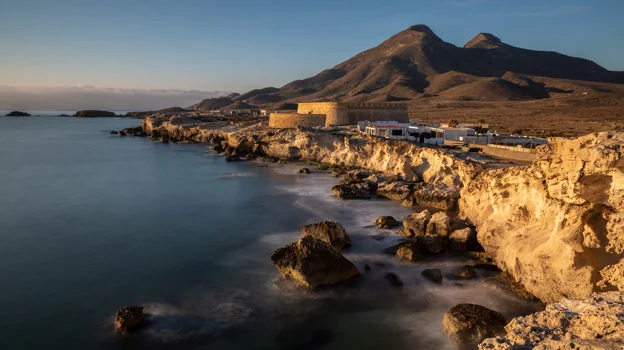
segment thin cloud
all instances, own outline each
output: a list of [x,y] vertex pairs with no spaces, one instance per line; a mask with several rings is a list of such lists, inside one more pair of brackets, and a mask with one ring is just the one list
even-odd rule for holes
[[16,86],[0,85],[0,110],[74,110],[87,109],[120,110],[155,110],[175,106],[187,107],[199,102],[205,98],[227,95],[230,92],[169,89],[131,89],[103,87],[96,87],[88,85],[76,86],[43,87],[39,86]]

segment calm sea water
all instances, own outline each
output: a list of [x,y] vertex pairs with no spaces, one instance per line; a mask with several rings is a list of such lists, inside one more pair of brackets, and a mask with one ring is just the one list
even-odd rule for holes
[[[163,144],[146,139],[110,135],[105,131],[138,125],[140,121],[127,119],[23,118],[0,118],[0,349],[408,349],[454,349],[440,329],[443,312],[459,302],[473,302],[501,311],[509,318],[538,307],[502,294],[478,281],[432,285],[419,275],[424,268],[439,267],[446,271],[465,262],[447,257],[415,264],[403,264],[379,253],[399,240],[391,231],[368,227],[378,215],[392,215],[401,218],[410,212],[393,201],[336,201],[329,190],[337,180],[320,171],[307,176],[295,174],[300,164],[266,166],[260,163],[227,163],[201,145]],[[300,225],[328,219],[341,221],[351,236],[354,245],[345,255],[355,263],[363,274],[356,286],[311,294],[300,292],[287,283],[278,283],[279,277],[269,258],[273,250],[298,239]],[[150,326],[135,335],[120,337],[112,331],[112,316],[119,306],[142,304],[152,316]],[[382,276],[389,271],[397,272],[406,283],[403,289],[392,289]],[[365,274],[363,264],[371,263],[373,271]]]

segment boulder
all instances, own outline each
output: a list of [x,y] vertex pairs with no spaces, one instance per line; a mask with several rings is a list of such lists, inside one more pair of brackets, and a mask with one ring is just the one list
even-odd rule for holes
[[298,173],[301,174],[309,174],[311,173],[310,169],[306,168],[303,168],[299,169]]
[[381,228],[385,228],[387,229],[401,225],[401,223],[397,221],[394,217],[390,216],[381,216],[375,221],[375,225],[376,225]]
[[403,200],[409,196],[412,192],[411,185],[403,181],[397,181],[395,182],[385,182],[379,183],[377,194],[379,196],[395,200]]
[[502,334],[498,337],[487,339],[479,345],[479,349],[499,350],[550,349],[624,349],[624,292],[593,293],[588,297],[578,300],[566,299],[560,302],[548,305],[545,310],[534,314],[513,319],[505,327],[506,334]]
[[232,162],[241,161],[241,158],[237,155],[228,155],[230,156],[226,156],[225,160],[228,162]]
[[476,276],[476,272],[474,267],[470,265],[465,265],[465,266],[453,270],[445,275],[448,279],[453,280],[467,280],[472,279]]
[[211,149],[217,153],[222,153],[226,150],[221,146],[223,145],[218,144],[211,147]]
[[402,280],[397,274],[393,272],[390,272],[385,274],[384,278],[389,282],[391,286],[396,287],[402,287],[404,284]]
[[115,314],[114,325],[116,331],[122,332],[126,332],[137,329],[143,324],[145,316],[144,313],[144,308],[140,306],[131,306],[118,309]]
[[426,269],[422,271],[422,275],[429,280],[435,283],[441,284],[443,280],[443,276],[441,270],[436,268],[437,269]]
[[419,213],[413,213],[406,217],[403,222],[403,225],[405,229],[402,235],[410,237],[421,237],[425,235],[427,225],[431,219],[431,215],[427,209]]
[[342,199],[369,199],[375,195],[377,188],[377,184],[370,181],[364,180],[359,181],[355,181],[339,184],[333,187],[332,190],[335,195]]
[[420,256],[420,245],[415,242],[407,242],[406,244],[402,244],[397,250],[395,254],[401,260],[412,262],[418,261]]
[[452,340],[465,347],[469,346],[474,347],[486,339],[504,334],[506,322],[504,316],[500,313],[479,305],[471,304],[460,304],[455,306],[445,313],[442,324],[443,328]]
[[468,227],[466,228],[453,231],[450,235],[448,244],[449,248],[455,251],[462,252],[467,250],[468,248],[476,243],[476,235],[475,231],[471,228]]
[[439,212],[432,215],[427,225],[426,231],[426,235],[435,235],[444,237],[448,237],[451,229],[450,222],[450,217],[444,212]]
[[351,244],[350,238],[341,224],[335,221],[321,221],[323,222],[302,226],[301,231],[302,236],[311,236],[314,238],[322,241],[328,243],[338,250]]
[[441,252],[445,249],[447,242],[447,238],[442,236],[436,235],[426,235],[418,239],[423,245],[428,252],[436,254]]
[[370,265],[369,264],[365,264],[364,266],[364,270],[368,272],[370,272],[372,269]]
[[111,130],[109,133],[112,135],[116,135],[120,133],[117,131]]
[[278,249],[272,254],[271,259],[274,265],[285,278],[296,282],[303,287],[313,290],[320,287],[332,285],[350,280],[356,277],[359,273],[355,265],[343,256],[335,249],[330,245],[311,236],[304,236],[298,241]]

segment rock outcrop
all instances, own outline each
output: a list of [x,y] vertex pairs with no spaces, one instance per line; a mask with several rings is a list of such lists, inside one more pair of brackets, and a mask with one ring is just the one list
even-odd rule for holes
[[505,327],[506,333],[496,338],[487,339],[479,345],[479,349],[504,350],[557,349],[624,349],[624,292],[608,292],[606,293],[595,293],[586,298],[579,300],[565,300],[547,306],[545,311],[514,319]]
[[460,202],[461,214],[476,226],[479,242],[499,267],[525,286],[527,290],[545,302],[554,302],[566,298],[582,298],[599,291],[624,290],[624,133],[597,133],[572,140],[550,139],[550,148],[530,166],[484,171],[462,189]]
[[359,273],[355,265],[348,260],[330,245],[311,236],[305,236],[298,241],[276,250],[271,257],[274,265],[285,278],[296,282],[303,287],[313,290],[320,287],[332,285],[350,280],[356,277]]
[[413,213],[406,217],[403,222],[403,229],[398,233],[407,237],[422,237],[426,234],[427,225],[431,219],[431,214],[427,209],[419,213]]
[[442,324],[444,329],[452,340],[464,347],[472,345],[475,346],[486,339],[504,334],[505,330],[506,321],[503,315],[498,312],[494,311],[482,306],[473,304],[460,304],[455,306],[445,313]]
[[145,317],[144,312],[144,308],[140,306],[130,306],[128,307],[119,308],[116,312],[114,322],[114,326],[116,331],[122,332],[126,332],[134,330],[138,328],[143,324]]
[[28,116],[26,117],[32,116],[28,113],[19,111],[13,111],[5,115],[8,116]]
[[377,189],[377,184],[371,181],[367,180],[357,180],[335,185],[332,189],[333,193],[338,197],[342,199],[368,199],[372,198],[375,194]]
[[82,111],[77,111],[74,117],[96,118],[105,117],[117,117],[117,116],[114,112],[95,110],[80,110]]
[[338,250],[339,250],[350,245],[351,241],[343,226],[338,221],[323,221],[323,222],[302,226],[301,231],[302,236],[311,236],[314,238],[322,241],[328,243]]

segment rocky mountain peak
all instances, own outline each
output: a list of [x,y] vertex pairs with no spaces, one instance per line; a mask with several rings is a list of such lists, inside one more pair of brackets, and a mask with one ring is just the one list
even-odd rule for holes
[[488,33],[480,33],[463,46],[465,48],[484,48],[488,49],[492,48],[496,48],[504,44],[499,38],[492,34]]

